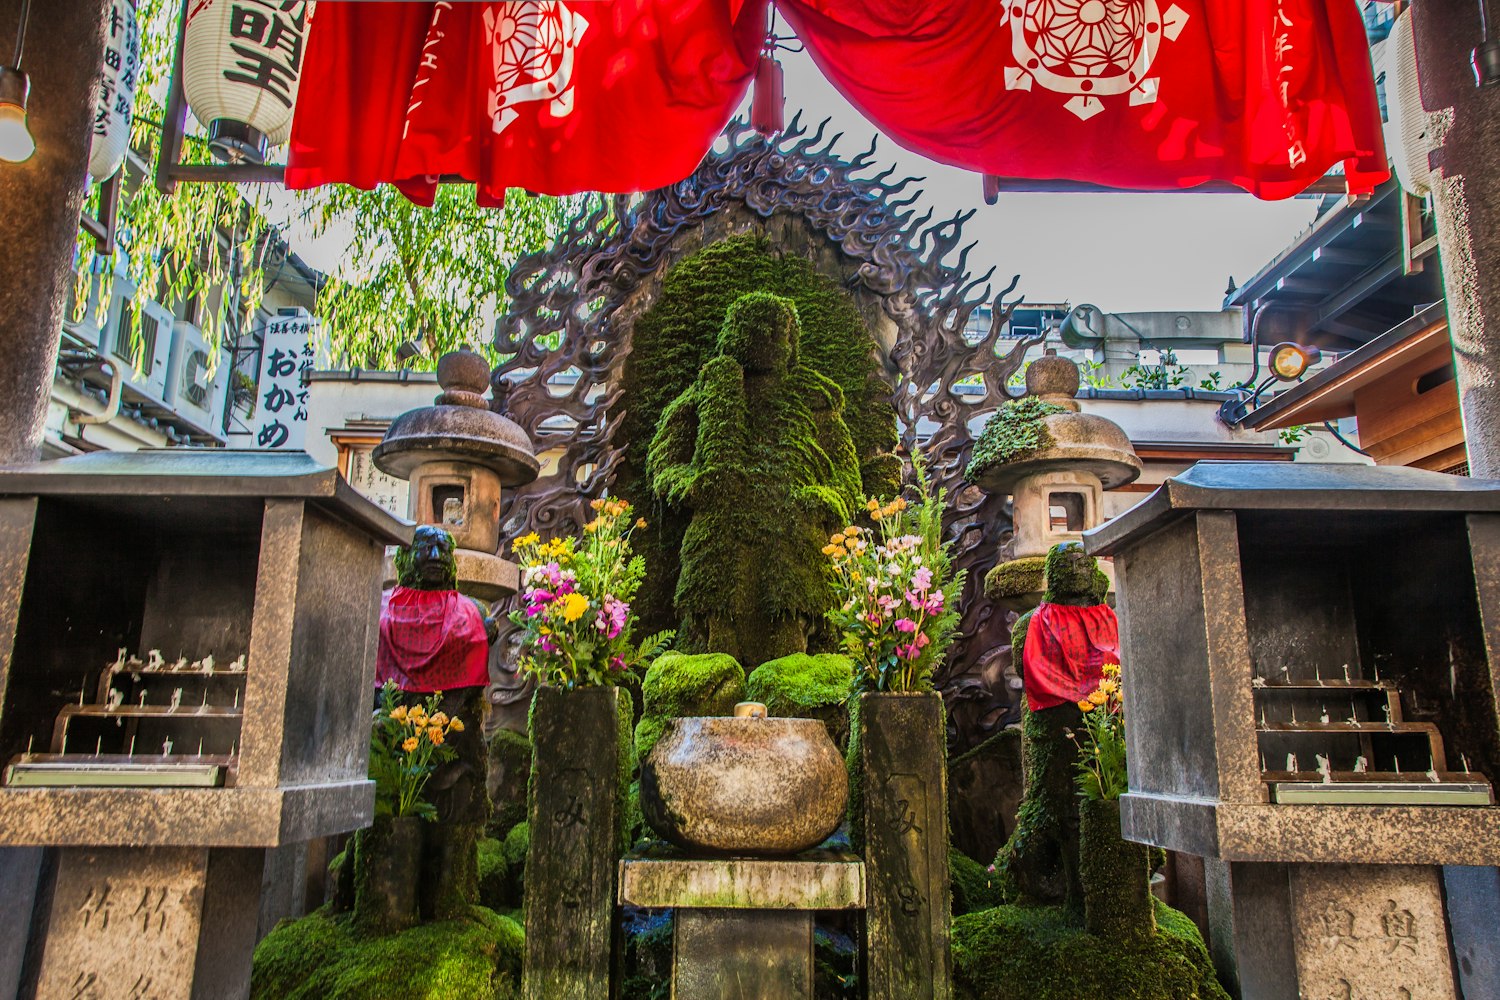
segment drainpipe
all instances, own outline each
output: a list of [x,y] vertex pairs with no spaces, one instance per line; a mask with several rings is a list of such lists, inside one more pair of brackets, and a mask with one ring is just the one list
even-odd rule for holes
[[77,425],[81,427],[108,423],[119,415],[123,383],[123,373],[115,362],[105,359],[100,364],[109,370],[111,379],[108,398],[103,411],[99,413],[90,413],[77,408],[69,408],[69,418]]

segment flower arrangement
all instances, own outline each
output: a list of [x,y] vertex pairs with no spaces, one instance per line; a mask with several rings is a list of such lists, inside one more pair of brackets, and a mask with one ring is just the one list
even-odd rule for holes
[[659,654],[670,642],[674,633],[661,631],[635,646],[630,641],[636,618],[629,605],[645,574],[644,559],[630,554],[630,532],[645,525],[644,519],[631,520],[631,504],[616,499],[597,499],[590,503],[596,518],[585,525],[582,538],[565,537],[543,542],[535,532],[518,539],[511,546],[522,562],[522,607],[511,613],[510,620],[521,628],[520,668],[547,685],[565,688],[617,684],[631,676],[630,668]]
[[1106,664],[1102,667],[1104,676],[1097,688],[1077,704],[1083,715],[1083,730],[1082,739],[1076,731],[1069,736],[1080,749],[1076,778],[1080,794],[1087,799],[1100,800],[1118,799],[1127,787],[1126,753],[1122,690],[1119,664]]
[[884,692],[912,692],[930,690],[932,674],[951,644],[959,618],[957,603],[966,574],[953,571],[949,549],[942,539],[942,521],[946,491],[931,492],[924,465],[919,457],[915,464],[921,499],[913,505],[901,496],[885,503],[867,498],[865,507],[874,527],[851,525],[831,537],[822,552],[831,559],[839,602],[828,616],[842,633],[845,650],[858,664],[854,689]]
[[448,734],[464,732],[463,722],[440,711],[441,693],[435,693],[411,707],[401,703],[395,682],[387,682],[382,690],[380,707],[375,710],[372,726],[370,774],[376,785],[376,815],[396,817],[415,816],[431,821],[437,818],[436,808],[421,797],[425,786],[439,765],[454,758],[457,752],[447,741]]

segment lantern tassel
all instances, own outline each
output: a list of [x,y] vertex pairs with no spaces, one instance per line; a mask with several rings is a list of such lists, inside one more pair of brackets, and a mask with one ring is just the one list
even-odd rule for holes
[[751,114],[751,127],[762,135],[770,139],[784,130],[784,71],[768,47],[760,55],[755,75]]

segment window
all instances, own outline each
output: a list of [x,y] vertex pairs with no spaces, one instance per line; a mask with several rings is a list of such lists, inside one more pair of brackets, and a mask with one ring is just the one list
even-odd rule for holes
[[1083,494],[1072,492],[1054,492],[1049,494],[1049,530],[1056,532],[1063,531],[1078,532],[1085,530],[1085,498]]

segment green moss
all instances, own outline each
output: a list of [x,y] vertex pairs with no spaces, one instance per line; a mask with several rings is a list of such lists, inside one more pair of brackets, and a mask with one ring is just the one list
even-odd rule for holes
[[992,600],[1016,597],[1043,592],[1044,586],[1044,576],[1045,556],[1033,556],[1012,560],[995,566],[985,577],[984,586],[985,596]]
[[950,883],[952,900],[952,914],[956,916],[997,906],[1003,902],[1000,889],[998,870],[988,870],[982,865],[955,848],[949,848]]
[[617,814],[616,845],[620,854],[632,847],[633,839],[629,805],[632,784],[638,764],[633,736],[634,706],[630,696],[621,691],[618,701],[616,736],[617,746]]
[[824,721],[834,742],[842,749],[848,745],[848,714],[846,706],[854,674],[853,660],[840,654],[794,654],[764,663],[751,673],[746,683],[747,699],[765,704],[770,716],[816,718]]
[[[631,351],[623,373],[621,404],[624,415],[618,438],[629,443],[614,488],[647,516],[651,526],[632,538],[637,551],[645,556],[650,574],[634,602],[645,631],[675,627],[680,619],[672,604],[678,589],[681,545],[690,519],[686,511],[659,502],[646,477],[647,453],[665,410],[687,390],[718,352],[720,331],[731,304],[749,292],[768,292],[792,300],[802,328],[798,355],[803,364],[838,388],[844,403],[843,418],[853,442],[859,491],[878,496],[895,495],[901,467],[893,455],[897,442],[895,413],[889,401],[892,390],[881,378],[874,343],[852,300],[836,281],[819,274],[805,257],[776,252],[765,238],[751,233],[717,242],[678,262],[666,276],[653,304],[633,325]],[[679,648],[706,652],[711,646],[695,646],[687,635],[679,637]],[[805,557],[807,565],[822,566],[819,558]],[[767,538],[783,526],[770,524]]]
[[1130,944],[1089,935],[1076,925],[1060,907],[1001,906],[958,917],[952,926],[955,1000],[1151,1000],[1228,1000],[1228,995],[1217,982],[1209,956],[1196,926],[1182,914],[1157,902],[1158,934]]
[[844,416],[845,396],[837,383],[798,361],[799,325],[793,300],[758,291],[736,299],[723,320],[718,349],[691,384],[663,410],[646,459],[651,491],[663,506],[687,516],[679,550],[680,566],[673,606],[680,619],[679,641],[686,650],[731,652],[751,663],[806,650],[834,599],[828,562],[821,551],[830,533],[850,523],[860,499],[859,460]]
[[[1078,802],[1074,777],[1075,749],[1066,732],[1081,725],[1081,714],[1074,705],[1064,705],[1034,713],[1023,704],[1022,734],[1023,770],[1027,778],[1024,797],[1017,811],[1016,828],[995,859],[1002,893],[1006,901],[1033,904],[1060,904],[1081,916],[1084,899],[1079,875]],[[1030,613],[1015,625],[1017,630],[1024,630]],[[1019,657],[1023,645],[1017,644],[1015,655]]]
[[643,760],[660,737],[669,718],[732,715],[735,703],[746,700],[745,671],[733,656],[724,653],[692,654],[669,652],[658,658],[647,671],[642,685],[644,706],[642,715],[634,730],[634,746],[637,760]]
[[510,865],[505,858],[503,842],[489,836],[480,840],[478,847],[479,904],[493,910],[508,909],[516,905],[510,893]]
[[1006,403],[990,418],[974,446],[964,477],[970,482],[975,482],[991,469],[1023,460],[1052,445],[1043,420],[1049,415],[1064,412],[1064,408],[1030,395]]
[[527,783],[531,762],[531,744],[526,735],[502,727],[490,737],[488,746],[490,798],[491,811],[488,829],[494,836],[502,836],[516,824],[527,819]]
[[643,716],[636,725],[634,731],[634,747],[637,755],[637,759],[644,762],[649,754],[663,734],[667,722],[666,718],[651,716]]
[[524,949],[524,931],[515,921],[475,906],[467,919],[426,924],[385,937],[355,935],[347,918],[332,916],[325,910],[277,926],[255,949],[250,1000],[386,1000],[398,996],[422,1000],[510,1000],[518,995]]
[[1108,578],[1100,568],[1097,559],[1086,554],[1080,542],[1064,542],[1052,546],[1045,558],[1046,589],[1043,599],[1050,603],[1083,606],[1103,604],[1109,588]]
[[858,854],[864,851],[865,822],[865,797],[864,770],[862,764],[862,725],[859,708],[860,700],[854,697],[848,704],[849,737],[845,760],[849,788],[847,810],[849,836],[853,850]]

